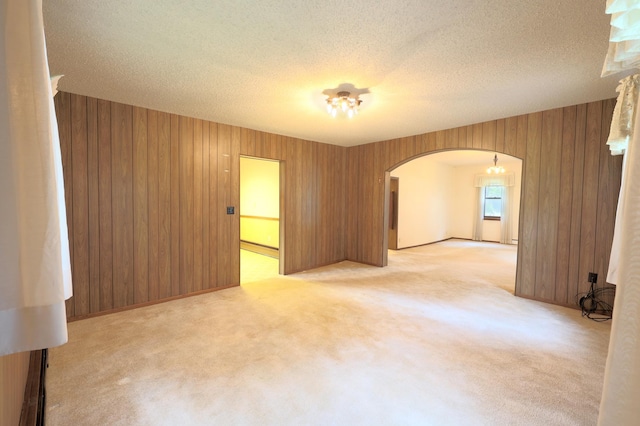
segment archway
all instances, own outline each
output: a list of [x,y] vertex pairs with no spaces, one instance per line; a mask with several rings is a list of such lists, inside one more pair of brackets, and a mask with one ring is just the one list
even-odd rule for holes
[[[506,167],[505,176],[511,176],[513,188],[492,187],[489,192],[499,194],[486,199],[485,203],[484,193],[486,188],[481,179],[492,162],[495,152],[482,150],[443,150],[415,156],[390,167],[385,173],[384,222],[388,227],[395,225],[394,231],[398,238],[396,247],[400,249],[419,246],[454,238],[468,240],[472,239],[510,244],[518,244],[522,178],[522,160],[505,154],[499,154],[499,164]],[[386,226],[383,241],[384,266],[388,265],[388,254],[389,238],[393,238],[394,233],[388,233]],[[400,189],[395,197],[390,190],[391,178],[398,178]],[[476,208],[482,191],[481,218],[477,217],[478,212]],[[474,234],[474,219],[479,227],[479,237]],[[491,206],[499,206],[498,213],[490,213]],[[500,213],[500,202],[504,202],[504,214]],[[484,212],[485,204],[489,210]]]

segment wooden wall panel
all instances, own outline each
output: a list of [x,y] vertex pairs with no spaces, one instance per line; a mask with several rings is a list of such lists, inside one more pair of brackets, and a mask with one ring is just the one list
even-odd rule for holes
[[483,123],[477,123],[472,126],[472,148],[477,149],[482,149],[483,139],[482,132],[483,134]]
[[[458,148],[461,149],[466,149],[467,129],[466,125],[462,127],[458,128]],[[423,147],[422,149],[417,152],[423,152],[427,152],[426,147]],[[423,134],[422,140],[426,140],[426,138]]]
[[358,212],[360,212],[357,194],[359,181],[359,170],[360,162],[357,156],[358,151],[356,147],[347,149],[346,162],[346,169],[345,173],[346,181],[350,183],[345,187],[345,211],[347,212],[345,226],[345,231],[352,238],[346,238],[345,247],[345,257],[349,259],[358,259],[358,254],[357,249],[358,243],[358,239],[352,237],[361,235],[358,229]]
[[554,299],[569,304],[569,272],[571,237],[571,228],[573,181],[576,134],[576,117],[577,107],[564,107],[563,113],[561,153],[560,162],[562,166],[560,174],[559,191],[559,198],[564,201],[558,206],[558,222],[556,255],[555,292]]
[[201,237],[202,243],[202,280],[200,289],[202,290],[211,288],[210,281],[210,241],[209,237],[210,233],[210,223],[209,219],[210,209],[210,166],[210,154],[209,150],[210,144],[210,124],[206,121],[202,123],[202,144],[201,148],[202,164],[202,217],[201,215],[202,223]]
[[527,146],[527,135],[528,123],[529,115],[518,116],[517,129],[517,143],[516,158],[525,158],[526,154]]
[[0,356],[0,425],[4,425],[11,426],[20,424],[21,412],[25,396],[25,389],[27,384],[31,352],[27,351],[8,355]]
[[[489,150],[514,156],[523,160],[522,193],[521,197],[516,295],[574,307],[576,295],[585,289],[587,271],[593,271],[604,277],[609,254],[620,175],[620,159],[610,156],[604,144],[604,133],[611,119],[611,101],[600,102],[529,114],[457,128],[457,142],[451,140],[451,130],[418,135],[414,157],[437,151],[441,148],[468,148]],[[385,263],[383,236],[386,229],[380,218],[384,212],[384,189],[375,186],[378,176],[413,158],[402,156],[397,139],[347,148],[347,205],[346,256],[349,260],[381,266]],[[376,160],[381,154],[387,161]]]
[[539,200],[540,162],[542,119],[542,113],[531,114],[528,120],[527,141],[527,151],[523,166],[524,171],[521,197],[525,199],[520,204],[528,207],[523,210],[523,220],[520,225],[519,244],[519,260],[522,270],[520,281],[516,283],[516,293],[531,297],[535,297],[537,241]]
[[481,147],[483,150],[494,151],[496,150],[496,135],[497,121],[490,121],[482,124],[482,145]]
[[133,215],[134,257],[133,261],[134,279],[134,303],[142,303],[148,301],[149,297],[149,234],[148,219],[149,215],[148,196],[148,181],[147,110],[139,107],[133,107]]
[[[542,117],[542,127],[539,176],[539,193],[538,224],[536,248],[536,262],[535,297],[541,299],[554,299],[557,284],[555,280],[556,271],[558,228],[562,146],[563,114],[562,108],[543,112]],[[560,286],[566,286],[565,282]]]
[[180,229],[180,209],[180,179],[181,175],[180,170],[180,142],[179,127],[180,119],[177,115],[171,114],[170,119],[170,213],[170,235],[171,242],[170,246],[171,296],[176,296],[181,294],[181,289],[185,286],[180,284],[181,277],[180,272]]
[[97,99],[93,98],[87,98],[87,158],[88,222],[88,233],[89,247],[88,251],[89,261],[89,311],[93,312],[100,309],[100,243],[99,220],[99,171],[98,148],[98,106]]
[[600,148],[602,120],[602,102],[594,102],[587,105],[587,113],[584,166],[583,172],[581,229],[580,234],[580,273],[578,277],[578,292],[588,292],[587,272],[592,271],[595,259],[598,200],[598,189],[599,168],[601,152]]
[[[373,166],[369,180],[370,184],[374,187],[372,193],[374,197],[373,201],[375,205],[385,206],[385,195],[384,191],[385,179],[384,171],[386,168],[386,160],[384,157],[384,144],[380,143],[375,143],[373,151]],[[378,250],[375,248],[382,247],[385,240],[384,233],[372,234],[372,240],[369,246],[370,256],[375,256]],[[373,209],[372,214],[372,219],[373,223],[378,223],[383,225],[384,217],[384,209]],[[407,155],[414,156],[415,152],[412,150],[406,150]],[[446,143],[446,131],[445,133],[445,145]],[[410,138],[402,138],[406,140]]]
[[[114,308],[134,305],[134,272],[133,268],[134,250],[133,184],[133,150],[132,107],[124,104],[111,103],[112,171],[113,269],[113,294]],[[77,283],[74,274],[74,295],[80,289],[81,283]],[[74,264],[79,263],[74,258]],[[76,316],[82,315],[76,311]]]
[[147,115],[147,190],[148,199],[147,203],[148,221],[148,295],[147,299],[151,301],[157,300],[159,296],[159,237],[160,233],[159,218],[160,213],[159,192],[159,162],[158,158],[159,150],[158,123],[158,111],[148,110]]
[[171,200],[171,116],[167,113],[163,113],[159,112],[157,132],[158,140],[158,251],[158,299],[164,299],[172,295],[171,284],[171,213],[172,211]]
[[241,131],[241,151],[244,155],[249,156],[255,156],[255,143],[256,133],[260,133],[259,132],[244,128]]
[[[287,192],[285,196],[285,202],[289,207],[290,211],[287,212],[285,224],[285,236],[292,235],[302,236],[302,212],[304,204],[302,197],[303,186],[302,179],[292,178],[302,176],[302,166],[299,161],[293,161],[293,159],[297,159],[302,157],[302,146],[295,140],[288,138],[286,145],[286,180]],[[301,237],[291,241],[286,240],[285,264],[294,270],[298,270],[303,263],[302,254]]]
[[[359,195],[361,207],[368,204],[379,205],[371,198],[375,196],[376,186],[374,183],[375,177],[374,149],[361,149],[361,160],[362,164],[360,177],[363,181],[362,189]],[[374,233],[370,233],[364,232],[360,245],[360,252],[364,259],[374,259],[379,251],[378,247],[374,245],[375,241]],[[377,224],[374,220],[374,209],[364,209],[362,217],[362,222],[358,224],[362,228],[362,224]]]
[[113,252],[112,229],[112,164],[111,141],[111,105],[108,101],[98,100],[97,122],[98,130],[98,163],[99,179],[98,186],[99,208],[98,216],[99,232],[100,292],[100,302],[98,311],[113,309]]
[[215,288],[218,282],[218,220],[219,215],[223,214],[222,206],[219,206],[218,189],[219,185],[218,180],[221,174],[218,162],[218,127],[216,123],[209,123],[209,139],[210,143],[209,148],[209,196],[210,204],[208,220],[209,218],[209,280],[207,288]]
[[89,263],[88,180],[88,159],[87,155],[88,145],[86,100],[85,96],[71,95],[71,144],[73,167],[72,203],[73,232],[72,236],[74,248],[73,279],[79,281],[78,291],[74,293],[74,306],[76,315],[83,315],[89,313],[90,309],[89,278]]
[[581,279],[580,258],[581,245],[582,213],[583,185],[586,131],[587,111],[587,104],[576,105],[575,148],[573,166],[573,179],[571,203],[572,208],[571,213],[571,218],[568,279],[567,291],[569,300],[578,293],[579,283]]
[[495,147],[495,151],[501,152],[505,152],[505,131],[506,119],[501,119],[496,121],[496,126]]
[[194,203],[193,226],[194,238],[193,242],[194,260],[194,267],[193,286],[192,291],[199,291],[203,289],[203,197],[203,146],[202,132],[203,122],[200,120],[194,120],[193,147],[193,171],[194,177],[193,181],[194,195]]
[[194,273],[194,190],[193,183],[194,179],[193,162],[193,135],[194,119],[180,116],[179,121],[179,153],[180,159],[179,163],[180,171],[180,240],[179,244],[180,260],[180,294],[187,294],[193,291]]
[[[437,131],[436,134],[436,148],[437,150],[441,150],[445,148],[445,131]],[[408,157],[404,157],[404,156],[401,158],[410,158]]]
[[517,117],[510,117],[505,120],[505,137],[504,152],[505,154],[518,157],[517,152],[517,147],[518,121]]
[[218,208],[217,238],[218,248],[217,286],[225,286],[231,284],[232,273],[231,256],[229,250],[231,243],[231,227],[233,223],[226,212],[226,206],[232,206],[231,201],[230,187],[231,183],[231,126],[222,124],[218,124],[218,167],[220,171],[218,182],[219,187],[217,204]]
[[466,148],[470,149],[474,148],[473,143],[473,137],[474,125],[470,125],[466,126],[467,131],[466,132]]
[[327,179],[328,173],[330,150],[330,145],[322,144],[318,144],[316,151],[316,175],[314,178],[316,181],[316,191],[319,197],[318,204],[325,207],[316,211],[317,216],[316,220],[318,224],[317,245],[317,256],[320,258],[327,258],[331,257],[329,253],[332,249],[331,239],[333,235],[334,230],[330,220],[334,208],[335,200],[332,193],[337,189],[332,186],[333,180]]
[[[459,131],[458,127],[453,129],[450,129],[445,132],[445,149],[459,149]],[[420,151],[415,151],[410,155],[413,156],[415,155]]]

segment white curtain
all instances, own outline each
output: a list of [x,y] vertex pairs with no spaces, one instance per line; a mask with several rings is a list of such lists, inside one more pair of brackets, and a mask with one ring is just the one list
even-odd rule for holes
[[504,244],[512,244],[512,234],[511,201],[513,197],[512,189],[515,183],[515,175],[512,173],[501,175],[489,175],[479,174],[474,177],[474,185],[477,191],[476,200],[476,210],[474,218],[473,231],[473,240],[481,241],[482,237],[484,216],[484,192],[486,186],[499,186],[503,187],[501,210],[502,208],[502,214],[500,228],[501,229],[500,242]]
[[501,209],[502,213],[501,220],[501,231],[500,242],[503,244],[512,244],[512,222],[511,203],[513,191],[513,186],[503,186],[502,203]]
[[483,230],[484,210],[484,187],[476,187],[476,206],[474,218],[473,229],[473,234],[472,238],[476,241],[482,241]]
[[0,6],[0,166],[0,277],[0,355],[55,346],[65,343],[67,339],[65,300],[71,296],[71,276],[60,148],[46,54],[41,0],[4,0]]
[[[640,415],[640,186],[640,134],[637,130],[640,122],[638,111],[638,74],[621,80],[618,90],[619,95],[612,121],[609,145],[613,155],[624,153],[621,185],[616,216],[613,243],[607,281],[616,284],[616,292],[608,354],[598,424],[604,426],[639,424]],[[606,12],[612,14],[610,44],[603,70],[603,76],[640,67],[640,0],[608,0]]]
[[[636,424],[640,418],[640,203],[640,145],[640,132],[635,131],[626,151],[623,172],[623,186],[621,190],[614,237],[617,242],[619,257],[616,267],[615,281],[617,285],[611,333],[598,425],[627,425]],[[639,118],[636,112],[636,127]]]

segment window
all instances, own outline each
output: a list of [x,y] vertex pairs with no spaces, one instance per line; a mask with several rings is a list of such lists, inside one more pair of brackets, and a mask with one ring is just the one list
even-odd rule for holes
[[485,198],[484,205],[484,220],[501,220],[502,195],[503,191],[503,186],[485,186],[484,191]]

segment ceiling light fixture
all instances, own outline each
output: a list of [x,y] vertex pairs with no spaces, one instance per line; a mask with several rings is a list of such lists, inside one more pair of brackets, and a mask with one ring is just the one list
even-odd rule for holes
[[327,107],[327,112],[335,118],[339,110],[350,118],[358,114],[359,107],[362,102],[356,94],[353,98],[350,92],[344,91],[339,91],[336,95],[330,96],[326,99]]
[[487,171],[488,174],[500,174],[505,173],[505,169],[501,166],[497,166],[497,163],[498,159],[497,154],[495,154],[493,162],[494,162],[494,165],[488,168]]

